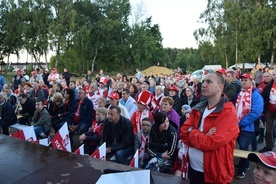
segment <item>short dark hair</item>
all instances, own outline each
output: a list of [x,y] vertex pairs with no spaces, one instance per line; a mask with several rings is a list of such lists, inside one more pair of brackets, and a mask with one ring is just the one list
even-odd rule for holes
[[44,103],[42,99],[38,98],[36,99],[36,103],[41,103],[42,106],[43,104]]
[[127,93],[128,95],[130,93],[129,89],[125,89],[125,87],[122,91]]
[[117,114],[121,114],[121,110],[120,107],[113,105],[112,104],[109,108],[110,110],[115,109],[116,109]]
[[20,97],[26,99],[27,97],[27,95],[23,93],[21,94],[19,94],[18,99]]

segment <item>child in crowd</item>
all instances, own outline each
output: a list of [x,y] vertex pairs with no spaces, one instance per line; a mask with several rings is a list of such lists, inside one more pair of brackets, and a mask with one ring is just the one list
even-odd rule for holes
[[186,120],[186,118],[187,120],[191,111],[191,109],[190,105],[186,105],[188,104],[184,105],[183,105],[181,109],[180,125],[180,127],[183,125]]
[[135,150],[139,149],[139,168],[144,168],[149,160],[150,156],[148,152],[147,147],[149,140],[149,134],[152,124],[152,122],[150,118],[146,117],[147,118],[143,118],[141,125],[141,131],[138,132],[135,138],[135,142],[134,147],[135,145]]
[[256,166],[253,172],[254,178],[254,182],[250,183],[253,184],[276,184],[276,151],[269,151],[261,154],[255,153],[250,153],[248,156],[248,160],[249,160],[256,163]]

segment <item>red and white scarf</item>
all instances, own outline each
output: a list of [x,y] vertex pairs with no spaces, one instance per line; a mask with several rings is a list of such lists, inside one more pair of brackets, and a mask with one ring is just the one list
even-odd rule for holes
[[146,147],[146,143],[147,145],[149,138],[148,140],[149,136],[147,136],[149,135],[145,136],[141,134],[141,146],[139,150],[139,156],[138,156],[140,161],[140,165],[143,165],[143,158],[146,152],[147,152]]
[[242,90],[239,94],[236,103],[236,108],[238,121],[239,123],[241,119],[251,111],[252,92],[252,86],[251,86],[246,90],[242,89]]

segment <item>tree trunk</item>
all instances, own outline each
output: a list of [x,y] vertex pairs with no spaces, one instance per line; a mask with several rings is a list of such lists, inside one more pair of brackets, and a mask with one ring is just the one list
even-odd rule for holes
[[94,67],[95,61],[97,57],[98,50],[96,46],[95,50],[95,54],[92,61],[91,69],[92,75],[94,71]]
[[[238,63],[238,30],[236,30],[236,38],[235,36],[236,42],[236,46],[235,53],[236,63],[236,67]],[[236,27],[237,27],[237,26],[236,25]]]
[[271,60],[270,67],[274,66],[274,59],[275,51],[274,50],[272,51]]

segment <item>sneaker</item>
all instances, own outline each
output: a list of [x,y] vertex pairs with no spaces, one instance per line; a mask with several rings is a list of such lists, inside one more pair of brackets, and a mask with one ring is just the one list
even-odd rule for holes
[[268,151],[272,151],[273,150],[267,147],[262,148],[264,149],[259,150],[260,153],[263,153]]
[[110,161],[116,161],[116,156],[114,154],[110,159]]
[[245,172],[239,172],[236,177],[239,179],[243,179],[245,176]]

